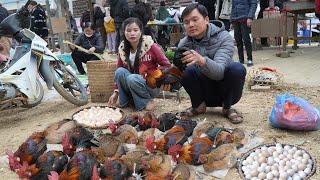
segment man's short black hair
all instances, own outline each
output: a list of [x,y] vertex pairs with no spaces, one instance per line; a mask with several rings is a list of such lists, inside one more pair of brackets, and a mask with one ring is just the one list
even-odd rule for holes
[[182,13],[181,18],[183,19],[188,15],[195,9],[197,9],[204,18],[208,16],[208,12],[205,6],[202,5],[198,3],[193,3],[186,7]]

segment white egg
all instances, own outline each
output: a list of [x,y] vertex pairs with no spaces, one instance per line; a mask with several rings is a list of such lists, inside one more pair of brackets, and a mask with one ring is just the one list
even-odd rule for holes
[[272,173],[274,177],[278,177],[279,176],[279,172],[276,170],[272,170],[272,172],[270,173]]
[[299,171],[303,171],[306,167],[307,166],[303,163],[299,163],[301,164],[298,164],[298,169]]
[[263,163],[259,166],[265,168],[267,167],[267,163]]
[[285,158],[288,154],[288,153],[285,149],[282,153],[282,154]]
[[303,158],[306,159],[310,159],[310,158],[309,154],[305,153],[303,153]]
[[307,175],[309,175],[311,172],[311,168],[308,168],[308,167],[304,169],[304,173]]
[[280,160],[279,162],[279,166],[285,166],[285,161],[284,160]]
[[258,170],[260,172],[265,172],[265,167],[260,167],[262,166],[258,167],[257,171]]
[[287,156],[287,157],[289,160],[293,158],[293,156],[290,152]]
[[247,160],[243,160],[245,161],[242,161],[242,165],[244,166],[248,165],[248,164]]
[[303,171],[299,171],[298,173],[301,178],[304,179],[306,178],[306,173]]
[[253,157],[257,155],[257,153],[253,152],[252,153],[251,152],[249,156]]
[[297,154],[299,156],[303,155],[302,154],[302,151],[300,150],[298,150],[294,153]]
[[270,171],[268,174],[267,172],[266,178],[269,180],[273,179],[273,175]]
[[267,173],[271,171],[271,166],[266,166],[265,171]]
[[272,165],[274,162],[274,158],[272,157],[268,157],[267,162],[268,165]]
[[280,159],[277,157],[274,158],[275,163],[279,163]]
[[251,177],[257,177],[259,173],[257,170],[253,170],[252,172],[251,170]]
[[258,160],[259,164],[261,164],[266,162],[266,158],[262,156],[261,158],[260,156]]
[[299,174],[295,174],[292,176],[293,180],[301,180],[301,176],[300,178]]
[[281,172],[279,175],[280,178],[287,179],[288,176],[286,172]]
[[259,154],[263,151],[261,149],[257,149],[256,148],[255,153]]
[[275,164],[271,166],[271,170],[278,170],[278,164]]
[[258,156],[254,156],[253,158],[256,162],[258,160]]
[[265,146],[262,146],[261,149],[263,151],[267,151],[269,149]]
[[285,156],[283,154],[279,154],[278,158],[281,160],[284,159]]
[[288,150],[292,148],[288,145],[286,145],[283,147],[285,148],[283,149],[288,151]]
[[279,156],[279,153],[276,151],[275,150],[272,154],[274,158]]
[[276,143],[275,147],[278,148],[283,148],[282,144],[278,143]]
[[293,155],[295,151],[293,149],[289,149],[288,152],[289,154]]
[[297,151],[297,147],[292,147],[292,149],[294,152]]
[[308,159],[308,164],[313,164],[313,161],[310,159]]
[[291,166],[287,165],[285,166],[284,166],[283,170],[287,172],[290,168],[291,170]]
[[313,169],[312,168],[312,164],[307,164],[307,168]]
[[297,165],[293,164],[295,165],[292,165],[292,170],[293,168],[294,172],[297,172],[298,168]]
[[287,172],[289,176],[294,176],[292,175],[296,172],[292,169],[289,169],[285,172]]
[[253,162],[253,158],[250,156],[246,159],[249,165],[250,164]]
[[261,171],[258,175],[258,178],[261,179],[265,179],[266,177],[266,173],[262,172]]
[[250,174],[246,174],[245,177],[247,179],[251,179],[251,175]]
[[303,164],[307,164],[308,162],[308,160],[303,158],[301,161]]
[[288,180],[292,180],[292,177],[290,176],[286,179]]
[[291,161],[286,161],[286,166],[290,166],[291,168],[291,163],[292,165]]

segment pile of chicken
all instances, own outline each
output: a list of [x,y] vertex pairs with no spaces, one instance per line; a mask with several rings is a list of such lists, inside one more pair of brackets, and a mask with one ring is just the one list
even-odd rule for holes
[[[10,169],[18,174],[21,179],[78,180],[96,180],[103,179],[107,180],[138,179],[154,180],[171,179],[195,179],[196,174],[193,165],[203,165],[205,172],[211,172],[215,170],[227,168],[228,164],[226,157],[231,151],[240,146],[244,138],[244,134],[240,129],[229,130],[221,127],[217,127],[215,123],[207,121],[198,123],[194,120],[186,119],[171,113],[166,113],[162,114],[158,117],[150,111],[143,114],[131,114],[118,124],[110,123],[109,127],[112,133],[108,134],[91,132],[83,127],[77,126],[74,121],[66,120],[61,121],[50,126],[42,132],[37,132],[33,134],[20,146],[16,152],[8,152],[9,164]],[[47,144],[62,144],[63,151],[47,151]]]

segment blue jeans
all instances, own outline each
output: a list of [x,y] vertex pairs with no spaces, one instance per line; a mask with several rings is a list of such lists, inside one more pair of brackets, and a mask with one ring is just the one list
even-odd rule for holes
[[119,92],[119,99],[120,107],[124,107],[128,105],[132,100],[134,104],[137,111],[143,110],[146,106],[148,102],[158,95],[160,93],[160,89],[156,88],[152,89],[147,86],[146,81],[142,76],[138,74],[134,74],[130,73],[127,69],[121,67],[116,70],[115,75],[115,81],[117,84]]
[[187,93],[189,94],[193,108],[197,108],[202,102],[205,102],[207,107],[222,107],[228,109],[233,105],[239,101],[242,95],[242,92],[245,81],[246,71],[245,67],[241,64],[237,62],[233,62],[225,68],[224,77],[222,80],[218,81],[210,79],[200,72],[199,68],[195,65],[188,67],[185,71],[181,82]]

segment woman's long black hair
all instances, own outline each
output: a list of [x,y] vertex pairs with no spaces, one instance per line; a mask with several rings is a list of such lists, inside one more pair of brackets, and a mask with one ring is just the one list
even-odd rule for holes
[[[122,25],[123,33],[122,35],[124,40],[124,44],[125,60],[127,63],[129,67],[129,70],[134,73],[138,73],[140,72],[135,72],[136,68],[137,70],[139,69],[140,61],[141,48],[143,37],[144,32],[143,31],[143,25],[141,21],[137,18],[130,17],[124,21]],[[125,31],[127,26],[133,24],[133,23],[137,24],[141,32],[141,37],[140,37],[137,49],[134,63],[134,67],[131,66],[130,60],[129,58],[130,54],[130,50],[132,47],[130,43],[126,38],[125,35]]]

